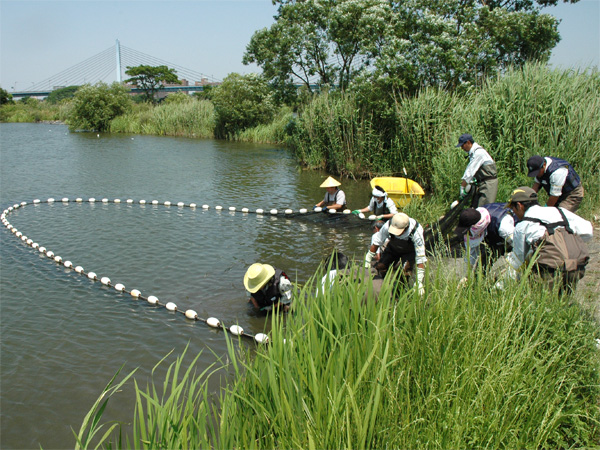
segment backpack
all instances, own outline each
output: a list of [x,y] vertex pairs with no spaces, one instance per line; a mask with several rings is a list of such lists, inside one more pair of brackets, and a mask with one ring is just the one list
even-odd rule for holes
[[567,219],[561,208],[556,208],[560,213],[563,220],[555,223],[546,223],[539,219],[526,217],[522,220],[539,223],[546,228],[546,232],[538,245],[540,247],[539,256],[537,262],[538,266],[552,271],[557,270],[564,272],[569,272],[585,268],[589,260],[589,251],[580,236],[576,235],[570,227]]

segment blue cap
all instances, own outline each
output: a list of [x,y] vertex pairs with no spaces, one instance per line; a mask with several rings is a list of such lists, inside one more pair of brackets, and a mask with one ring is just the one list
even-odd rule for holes
[[467,133],[463,134],[459,137],[458,145],[457,143],[456,147],[462,147],[466,142],[471,141],[469,142],[474,142],[473,138],[471,134],[465,134]]

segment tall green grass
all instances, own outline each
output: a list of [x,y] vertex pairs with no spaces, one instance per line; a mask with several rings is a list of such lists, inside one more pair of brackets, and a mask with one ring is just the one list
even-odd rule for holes
[[289,135],[288,129],[293,122],[294,114],[291,108],[287,107],[282,107],[276,115],[272,122],[266,124],[262,124],[237,132],[232,138],[232,140],[247,142],[280,144],[285,143]]
[[64,104],[56,105],[49,104],[46,102],[42,102],[32,99],[27,102],[18,101],[13,104],[5,104],[0,107],[0,122],[22,123],[29,122],[41,122],[62,121],[66,120],[67,115],[66,110],[69,107]]
[[583,215],[600,213],[600,123],[597,112],[600,108],[600,74],[597,69],[581,71],[553,69],[541,64],[528,64],[522,69],[508,71],[496,79],[489,79],[482,85],[464,94],[455,94],[433,89],[425,89],[414,97],[397,97],[391,116],[383,122],[365,107],[361,107],[353,95],[320,95],[301,111],[291,143],[300,161],[310,167],[327,167],[331,172],[356,177],[379,175],[401,175],[405,167],[409,175],[436,196],[448,201],[458,195],[458,183],[467,164],[464,151],[455,147],[459,135],[468,132],[488,150],[497,163],[500,183],[498,199],[503,202],[516,186],[533,183],[526,175],[526,160],[534,154],[561,157],[571,162],[582,178],[587,193],[582,206]]
[[212,103],[206,100],[198,100],[191,98],[187,101],[183,102],[164,103],[154,107],[147,105],[138,106],[133,112],[115,118],[111,123],[110,132],[117,132],[147,134],[166,136],[176,136],[206,138],[212,138],[214,129],[214,108]]
[[[473,277],[467,286],[458,288],[455,274],[437,268],[426,284],[427,296],[421,299],[414,289],[397,289],[392,278],[385,283],[377,301],[372,296],[370,284],[348,279],[315,296],[317,276],[302,289],[293,314],[274,318],[269,344],[254,351],[229,342],[229,360],[234,379],[224,390],[213,418],[206,410],[207,396],[168,395],[162,401],[152,386],[139,393],[133,429],[152,429],[174,438],[164,441],[140,436],[133,439],[111,438],[114,447],[177,448],[426,448],[588,448],[597,445],[600,421],[599,352],[594,339],[600,334],[597,326],[579,307],[525,279],[508,285],[500,294],[486,279]],[[190,367],[183,378],[188,384],[197,382]],[[195,399],[185,414],[181,405]],[[167,381],[174,393],[181,384]],[[147,408],[144,398],[154,399]]]

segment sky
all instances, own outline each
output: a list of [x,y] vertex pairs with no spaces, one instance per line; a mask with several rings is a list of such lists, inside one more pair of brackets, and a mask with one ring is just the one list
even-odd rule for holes
[[[261,71],[254,65],[244,66],[241,61],[246,47],[254,31],[273,25],[277,7],[269,0],[128,0],[114,1],[72,0],[68,1],[48,0],[35,1],[23,0],[0,0],[0,86],[10,92],[25,90],[114,46],[117,38],[122,46],[221,80],[233,71],[244,74]],[[600,66],[600,0],[581,0],[575,4],[563,4],[543,10],[561,19],[559,30],[562,40],[554,50],[550,63],[556,67],[581,67]]]

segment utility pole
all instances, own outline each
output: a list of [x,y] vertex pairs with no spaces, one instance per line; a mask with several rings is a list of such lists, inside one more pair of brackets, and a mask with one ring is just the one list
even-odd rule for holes
[[120,44],[118,38],[116,41],[116,69],[117,71],[116,76],[116,80],[119,84],[122,82],[121,77],[121,69],[120,48]]

